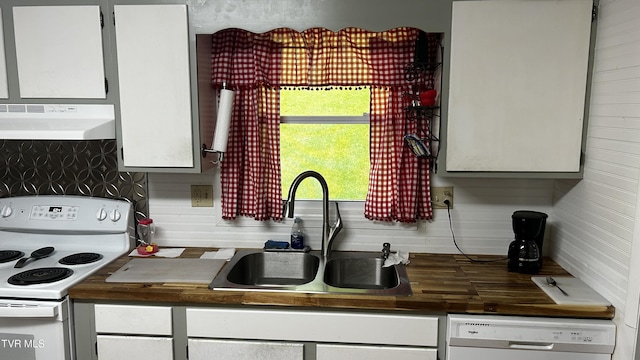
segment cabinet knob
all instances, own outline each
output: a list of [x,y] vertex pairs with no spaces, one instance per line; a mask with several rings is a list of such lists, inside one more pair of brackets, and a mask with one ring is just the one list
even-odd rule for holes
[[121,219],[121,214],[117,209],[112,211],[111,211],[109,216],[111,221],[116,222]]
[[107,212],[102,208],[97,211],[96,216],[97,220],[101,221],[105,220],[107,216]]

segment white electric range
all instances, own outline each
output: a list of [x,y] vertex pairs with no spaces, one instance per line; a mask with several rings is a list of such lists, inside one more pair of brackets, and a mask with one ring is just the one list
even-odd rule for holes
[[[0,199],[0,359],[25,360],[73,360],[73,338],[72,313],[68,296],[69,289],[96,271],[130,250],[134,243],[133,208],[130,201],[80,196],[20,196]],[[33,254],[45,257],[35,256],[25,261],[19,259],[28,258]]]

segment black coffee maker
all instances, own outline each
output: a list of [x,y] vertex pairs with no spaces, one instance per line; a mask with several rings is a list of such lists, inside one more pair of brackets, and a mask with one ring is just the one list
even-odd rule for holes
[[508,253],[508,270],[510,271],[530,274],[534,274],[538,273],[542,266],[542,245],[544,236],[547,214],[541,212],[520,210],[512,213],[512,223],[515,239],[509,246]]

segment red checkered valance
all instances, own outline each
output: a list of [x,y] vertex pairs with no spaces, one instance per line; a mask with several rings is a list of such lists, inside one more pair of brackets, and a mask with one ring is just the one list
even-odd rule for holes
[[[369,189],[365,205],[365,216],[372,220],[412,222],[432,217],[429,189],[429,159],[417,159],[404,144],[403,135],[416,131],[416,124],[406,120],[404,108],[411,102],[404,94],[414,91],[416,85],[405,78],[405,68],[415,59],[416,41],[421,30],[404,27],[381,32],[374,32],[356,28],[347,28],[336,32],[322,28],[313,28],[300,32],[284,27],[260,34],[237,29],[226,29],[213,34],[212,51],[212,85],[219,88],[224,84],[236,92],[227,152],[221,169],[223,218],[232,219],[239,215],[253,217],[258,220],[281,219],[281,200],[279,148],[279,89],[283,86],[309,87],[324,86],[367,86],[371,88],[371,102],[370,109],[371,133]],[[433,87],[434,76],[427,76],[425,86]]]
[[257,84],[265,84],[273,87],[284,86],[409,86],[404,76],[405,67],[413,61],[416,40],[419,30],[414,28],[399,28],[383,32],[374,32],[356,28],[347,28],[336,32],[322,28],[313,28],[300,32],[287,28],[279,28],[266,33],[257,34],[238,29],[225,29],[214,34],[212,61],[213,71],[212,82],[215,87],[224,83],[235,86],[253,86]]

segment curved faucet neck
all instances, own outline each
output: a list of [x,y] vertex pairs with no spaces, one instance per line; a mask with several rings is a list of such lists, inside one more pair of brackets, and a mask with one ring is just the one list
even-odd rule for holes
[[[285,201],[285,205],[283,209],[283,215],[292,219],[294,215],[295,195],[298,187],[303,180],[309,177],[315,178],[320,184],[322,189],[323,197],[323,207],[328,211],[329,192],[327,184],[325,180],[322,175],[315,171],[305,171],[297,176],[293,181],[290,187],[287,200]],[[326,217],[323,209],[323,216],[326,221]]]
[[[323,199],[322,200],[323,207],[322,212],[323,219],[322,226],[322,256],[326,259],[329,255],[331,251],[331,243],[333,238],[329,239],[329,210],[328,206],[329,202],[329,192],[327,184],[322,175],[315,171],[305,171],[297,176],[293,181],[289,190],[288,197],[283,206],[283,216],[293,218],[294,214],[295,194],[300,183],[305,179],[309,177],[315,178],[320,184],[322,188]],[[332,233],[337,234],[337,231]]]

